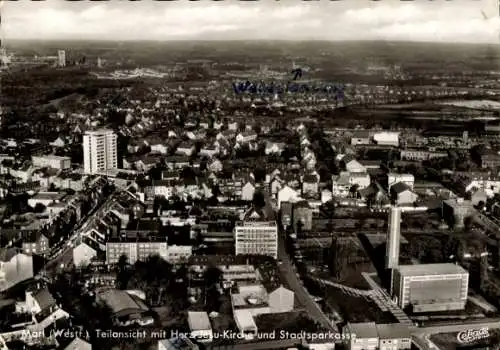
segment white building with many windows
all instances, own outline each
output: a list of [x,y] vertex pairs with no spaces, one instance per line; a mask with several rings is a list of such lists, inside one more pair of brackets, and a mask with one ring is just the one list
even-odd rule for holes
[[117,155],[117,135],[112,130],[106,129],[100,129],[102,130],[88,131],[84,134],[83,141],[84,165],[84,170],[86,174],[93,174],[105,172],[108,170],[116,169],[118,168]]
[[277,259],[278,251],[278,228],[275,221],[242,221],[244,222],[237,223],[234,229],[235,241],[236,255],[266,255]]

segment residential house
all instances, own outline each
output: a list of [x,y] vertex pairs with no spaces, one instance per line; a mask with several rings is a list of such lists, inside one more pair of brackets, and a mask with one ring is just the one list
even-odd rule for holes
[[207,168],[210,172],[214,173],[218,173],[222,171],[223,169],[223,165],[221,161],[217,159],[213,159],[208,165]]
[[294,292],[280,285],[278,288],[269,293],[269,299],[270,313],[284,313],[293,311],[294,307],[294,300],[295,296]]
[[491,152],[492,153],[487,153],[481,156],[481,167],[484,168],[490,168],[494,169],[498,167],[500,167],[500,154]]
[[151,143],[149,145],[151,149],[151,153],[164,155],[168,154],[169,150],[169,148],[165,141],[160,140],[156,140],[155,142],[151,141]]
[[75,267],[81,267],[88,266],[95,257],[97,257],[98,252],[100,251],[99,246],[94,240],[89,237],[83,236],[73,249],[72,254],[73,252],[73,263]]
[[308,174],[303,177],[302,182],[302,194],[305,196],[316,196],[319,192],[319,176],[316,174]]
[[306,231],[312,231],[312,218],[313,214],[312,210],[309,205],[308,201],[303,200],[293,204],[293,224],[294,232],[299,233]]
[[282,153],[284,149],[286,144],[284,143],[274,142],[266,141],[265,149],[265,153],[266,155],[270,155],[274,154],[279,155]]
[[391,186],[399,182],[403,182],[404,183],[412,190],[413,190],[415,179],[414,175],[410,174],[389,173],[387,176],[388,178],[387,183],[387,187],[389,191],[391,187]]
[[351,156],[345,155],[341,160],[341,164],[344,169],[349,172],[354,172],[359,173],[366,172],[366,168],[358,161]]
[[188,157],[192,156],[194,154],[195,150],[195,146],[193,144],[186,142],[182,142],[178,147],[176,151],[176,154],[181,155]]
[[355,146],[358,145],[366,145],[370,144],[370,132],[367,130],[356,130],[351,138],[351,145]]
[[65,146],[66,144],[66,143],[63,137],[59,136],[54,141],[49,143],[52,146],[57,148],[61,148]]
[[169,170],[182,169],[186,167],[190,166],[190,162],[188,156],[187,156],[175,155],[177,156],[172,156],[166,157],[165,162],[166,165]]
[[230,130],[225,130],[221,132],[220,132],[216,135],[216,139],[217,141],[222,140],[231,140],[235,138],[236,137],[236,133],[235,130],[234,130],[228,129]]
[[281,207],[281,203],[286,202],[293,202],[291,203],[298,201],[300,197],[299,193],[291,188],[287,185],[285,185],[282,189],[278,191],[277,197],[278,207]]
[[199,156],[205,156],[211,158],[212,158],[217,155],[218,155],[219,151],[217,147],[214,145],[205,145],[200,149]]
[[256,140],[258,136],[254,131],[246,131],[239,133],[236,137],[236,141],[239,143],[248,143]]
[[23,235],[22,240],[22,249],[24,253],[29,254],[45,255],[50,253],[50,242],[48,237],[43,234],[39,229],[34,231],[28,231],[26,235]]
[[33,256],[25,254],[14,248],[0,248],[0,291],[4,291],[23,281],[33,278],[34,274],[33,263]]
[[186,136],[187,136],[189,140],[194,141],[198,141],[203,140],[206,138],[207,134],[205,130],[200,130],[196,131],[190,131],[186,132]]
[[149,171],[157,165],[161,163],[162,159],[160,157],[156,156],[149,155],[144,157],[143,157],[135,162],[135,166],[138,171],[147,172]]
[[398,205],[407,204],[412,204],[417,200],[418,196],[414,193],[413,193],[408,185],[402,182],[399,182],[391,186],[390,193],[391,197]]
[[246,201],[252,201],[253,199],[256,188],[254,182],[252,181],[247,181],[241,190],[241,200]]

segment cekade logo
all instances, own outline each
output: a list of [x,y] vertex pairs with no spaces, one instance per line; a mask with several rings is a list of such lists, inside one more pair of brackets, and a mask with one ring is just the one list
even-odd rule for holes
[[488,338],[490,336],[488,328],[484,327],[485,328],[477,329],[472,329],[465,331],[459,332],[457,335],[457,340],[461,343],[472,343],[482,339]]

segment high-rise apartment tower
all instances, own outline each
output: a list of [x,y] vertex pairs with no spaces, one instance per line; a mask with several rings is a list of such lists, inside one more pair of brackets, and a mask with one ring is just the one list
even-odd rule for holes
[[117,135],[112,130],[104,129],[100,129],[102,130],[88,131],[83,135],[84,170],[86,174],[93,174],[105,172],[108,170],[117,169],[118,165],[117,158]]

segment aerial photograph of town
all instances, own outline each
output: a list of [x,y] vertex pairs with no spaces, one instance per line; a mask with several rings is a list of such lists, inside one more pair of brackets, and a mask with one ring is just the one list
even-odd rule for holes
[[500,350],[500,25],[498,4],[491,0],[421,1],[244,1],[104,2],[49,0],[3,2],[0,53],[0,350],[68,350],[279,349],[410,350]]

